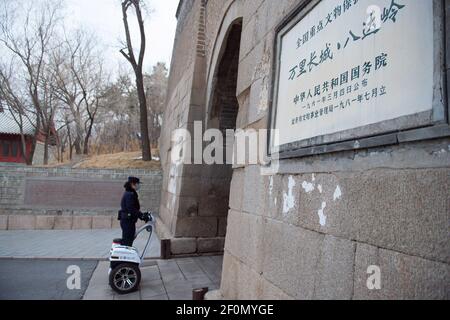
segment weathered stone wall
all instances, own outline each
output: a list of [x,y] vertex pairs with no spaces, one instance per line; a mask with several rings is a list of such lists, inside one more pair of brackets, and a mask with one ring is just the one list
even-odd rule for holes
[[217,35],[222,24],[223,17],[229,9],[234,0],[225,0],[223,1],[207,1],[206,8],[205,28],[207,32],[206,43],[206,59],[209,63],[211,61],[214,48],[217,40],[215,35]]
[[143,184],[139,192],[142,209],[155,212],[159,212],[162,176],[161,171],[139,170],[76,169],[66,168],[45,168],[22,166],[0,165],[0,218],[2,222],[0,228],[17,229],[49,229],[92,228],[117,226],[116,218],[120,203],[124,183],[130,175],[141,177]]
[[[187,122],[187,116],[190,100],[192,81],[192,75],[194,51],[194,45],[192,40],[195,34],[195,10],[191,10],[195,0],[187,0],[180,3],[178,15],[178,24],[176,33],[171,65],[171,74],[174,74],[169,79],[169,84],[166,99],[166,111],[163,117],[164,126],[160,136],[160,149],[161,163],[164,174],[162,183],[160,213],[163,228],[170,228],[173,219],[176,214],[174,203],[174,194],[168,191],[169,187],[168,182],[172,176],[178,174],[172,167],[170,154],[172,133],[176,129],[185,127]],[[160,236],[168,232],[157,228]]]
[[[366,150],[336,153],[281,162],[281,173],[273,176],[262,176],[257,165],[234,169],[231,191],[221,291],[226,298],[362,299],[383,298],[450,298],[450,260],[449,228],[450,224],[450,139],[444,139]],[[249,5],[243,13],[244,26],[243,30],[237,94],[241,103],[239,112],[240,128],[265,127],[272,70],[270,65],[276,26],[300,1],[275,1],[265,0]],[[381,268],[382,290],[368,290],[366,283],[368,277],[367,267],[374,264]]]
[[[201,166],[177,164],[172,162],[170,156],[172,135],[175,129],[187,129],[192,131],[194,121],[203,120],[204,114],[205,69],[206,65],[205,50],[205,12],[206,1],[181,1],[178,16],[178,26],[175,40],[170,79],[166,102],[166,110],[163,121],[164,125],[160,140],[160,151],[164,176],[162,186],[160,213],[161,222],[156,229],[161,238],[171,239],[171,249],[173,255],[223,251],[227,209],[217,212],[213,207],[216,192],[223,186],[220,175],[215,183],[211,183],[209,168]],[[192,133],[191,140],[197,139]],[[207,193],[210,197],[203,197]]]
[[[431,140],[396,144],[391,146],[332,153],[282,161],[279,173],[270,176],[262,175],[258,165],[234,167],[230,191],[228,220],[222,218],[222,235],[226,224],[225,253],[221,289],[222,296],[231,299],[369,299],[421,298],[450,299],[450,246],[449,241],[450,217],[450,137]],[[239,102],[237,128],[266,128],[272,79],[272,61],[274,50],[275,27],[304,0],[270,0],[232,1],[210,0],[206,4],[205,30],[206,42],[206,65],[183,74],[171,73],[171,77],[194,79],[196,73],[203,71],[203,79],[191,82],[192,87],[203,85],[207,92],[189,100],[191,105],[200,105],[205,121],[208,96],[212,94],[210,81],[217,65],[217,52],[222,46],[219,40],[236,18],[242,18],[242,31],[236,94]],[[217,220],[199,214],[198,205],[199,193],[206,195],[212,184],[202,166],[170,166],[168,161],[165,168],[161,211],[168,235],[174,238],[175,253],[199,253],[199,239],[217,236]],[[368,277],[367,270],[371,264],[381,268],[381,290],[368,290],[366,283]],[[169,96],[168,113],[180,112]],[[166,151],[170,151],[168,135],[173,125],[169,125],[165,130]],[[192,110],[184,107],[185,118],[194,119]],[[197,0],[190,9],[199,13],[201,0]],[[197,20],[193,18],[183,26],[196,25]],[[183,88],[190,83],[179,80],[177,85]],[[180,36],[176,41],[193,41]],[[447,47],[450,32],[447,19]],[[173,59],[182,60],[175,51]],[[450,13],[450,3],[445,3]]]

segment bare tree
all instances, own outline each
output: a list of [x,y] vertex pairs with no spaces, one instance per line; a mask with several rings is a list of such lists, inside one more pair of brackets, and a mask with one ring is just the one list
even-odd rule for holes
[[144,75],[144,80],[147,98],[150,127],[151,129],[150,136],[152,145],[157,145],[161,130],[162,121],[162,117],[164,110],[168,80],[167,69],[165,63],[158,62],[153,68],[152,73]]
[[[77,82],[74,76],[74,73],[78,72],[76,65],[77,55],[81,45],[80,37],[76,37],[76,42],[73,43],[66,39],[64,39],[61,46],[55,49],[52,53],[52,61],[54,81],[54,91],[57,97],[63,104],[62,113],[62,118],[67,119],[66,124],[69,128],[71,124],[74,123],[76,131],[74,145],[77,155],[82,153],[83,130],[82,119],[82,104],[83,100],[81,96],[81,91]],[[70,116],[72,120],[68,120]]]
[[77,77],[81,89],[87,115],[86,119],[84,123],[85,136],[84,141],[84,150],[83,152],[86,156],[89,152],[89,141],[92,135],[92,131],[96,120],[97,119],[97,115],[102,106],[101,102],[103,98],[103,68],[100,62],[93,67],[97,66],[98,68],[85,75],[89,78],[82,80],[82,77]]
[[87,155],[89,152],[89,143],[98,111],[101,106],[100,102],[105,83],[104,71],[99,53],[95,49],[95,39],[79,29],[70,39],[66,36],[61,47],[54,51],[53,56],[53,60],[55,83],[54,89],[59,99],[65,105],[65,109],[69,111],[76,129],[76,135],[74,143],[75,149],[77,154],[83,154]]
[[[0,46],[5,48],[9,55],[0,56],[0,107],[9,110],[21,129],[22,135],[22,150],[25,155],[26,140],[24,132],[25,124],[31,123],[35,132],[32,143],[32,155],[36,147],[38,137],[44,141],[45,164],[48,162],[51,138],[56,134],[59,160],[63,161],[67,150],[71,159],[73,150],[79,155],[93,152],[110,152],[133,151],[141,149],[143,160],[151,160],[151,145],[157,143],[161,122],[161,117],[167,79],[166,70],[164,64],[157,64],[151,74],[144,74],[143,66],[146,43],[142,10],[146,10],[143,0],[121,0],[126,39],[126,44],[120,52],[133,67],[135,79],[132,80],[128,73],[122,73],[112,82],[102,64],[102,56],[98,42],[93,35],[79,29],[66,29],[59,15],[61,0],[48,0],[44,3],[28,1],[20,3],[10,0],[3,0],[0,5],[5,10],[0,10]],[[134,53],[131,38],[128,15],[131,11],[137,19],[141,37],[139,54]],[[25,10],[20,6],[30,4]],[[11,57],[10,62],[4,62]],[[31,157],[27,162],[32,163]]]
[[134,151],[135,146],[138,141],[135,133],[135,129],[139,121],[139,116],[136,109],[137,102],[136,91],[127,74],[120,74],[114,83],[110,83],[105,89],[100,103],[102,104],[101,112],[95,128],[96,132],[96,140],[97,152],[102,153],[129,151]]
[[53,96],[48,91],[48,79],[46,79],[46,65],[48,62],[48,54],[54,34],[55,28],[58,22],[58,13],[61,7],[59,2],[49,2],[45,4],[41,4],[37,9],[35,3],[27,8],[21,31],[15,23],[17,19],[15,13],[18,8],[17,3],[9,1],[5,1],[3,10],[0,20],[0,43],[19,61],[21,68],[18,70],[26,88],[27,94],[27,99],[32,107],[30,111],[35,117],[34,125],[36,129],[32,141],[31,154],[33,154],[36,147],[37,137],[41,134],[48,135],[50,132],[51,123],[47,122],[53,120],[53,112],[48,109],[53,109],[55,105],[46,105],[46,103],[53,100]]
[[[138,95],[140,115],[141,139],[142,155],[143,161],[152,161],[149,134],[146,96],[144,87],[143,70],[143,63],[146,46],[146,40],[141,5],[142,0],[122,0],[122,11],[126,40],[126,49],[120,49],[121,53],[131,65],[134,71],[136,79],[136,87]],[[136,60],[131,39],[130,30],[128,20],[128,10],[133,7],[134,8],[140,32],[140,47],[138,59]]]
[[64,162],[65,158],[65,154],[67,145],[69,142],[70,130],[68,130],[68,126],[70,125],[70,121],[60,120],[58,121],[61,125],[56,129],[59,140],[57,156],[58,156],[58,162]]
[[42,124],[42,132],[44,136],[44,156],[43,163],[48,165],[49,157],[49,145],[50,143],[54,144],[59,142],[55,134],[55,124],[54,122],[56,113],[59,106],[58,101],[55,94],[53,90],[52,79],[53,76],[50,69],[47,67],[45,71],[43,76],[40,81],[40,85],[42,93],[41,96],[42,102],[41,107],[38,111]]

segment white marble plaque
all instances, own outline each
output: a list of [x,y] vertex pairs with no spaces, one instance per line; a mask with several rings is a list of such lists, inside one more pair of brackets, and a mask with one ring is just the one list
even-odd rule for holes
[[274,128],[278,130],[278,139],[272,139],[272,145],[276,146],[335,133],[431,110],[433,98],[433,69],[434,63],[433,30],[433,1],[427,0],[323,0],[282,36],[279,44],[278,79],[274,97],[276,109]]

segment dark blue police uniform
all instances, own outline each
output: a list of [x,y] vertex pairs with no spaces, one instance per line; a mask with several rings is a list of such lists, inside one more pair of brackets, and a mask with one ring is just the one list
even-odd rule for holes
[[125,190],[121,202],[121,209],[119,213],[120,224],[122,231],[122,245],[128,246],[132,246],[134,240],[136,229],[136,223],[138,219],[143,216],[140,210],[140,205],[137,192],[131,187],[131,183],[139,183],[139,178],[130,177],[128,181],[124,186]]

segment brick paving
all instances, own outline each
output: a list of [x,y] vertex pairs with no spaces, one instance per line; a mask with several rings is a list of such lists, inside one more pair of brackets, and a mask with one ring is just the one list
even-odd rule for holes
[[199,288],[208,287],[210,291],[218,289],[220,287],[222,263],[223,256],[203,256],[199,257],[182,258],[167,260],[154,260],[146,261],[141,269],[142,278],[139,290],[135,292],[125,295],[118,295],[108,285],[108,274],[109,262],[100,262],[95,270],[84,295],[83,299],[88,300],[192,300],[192,289]]
[[[41,258],[64,259],[104,259],[109,256],[109,252],[113,238],[121,238],[121,229],[95,229],[93,230],[5,230],[0,231],[0,258]],[[159,239],[154,232],[146,257],[160,257],[160,248]],[[139,250],[143,250],[147,234],[144,232],[139,235],[134,244]]]

